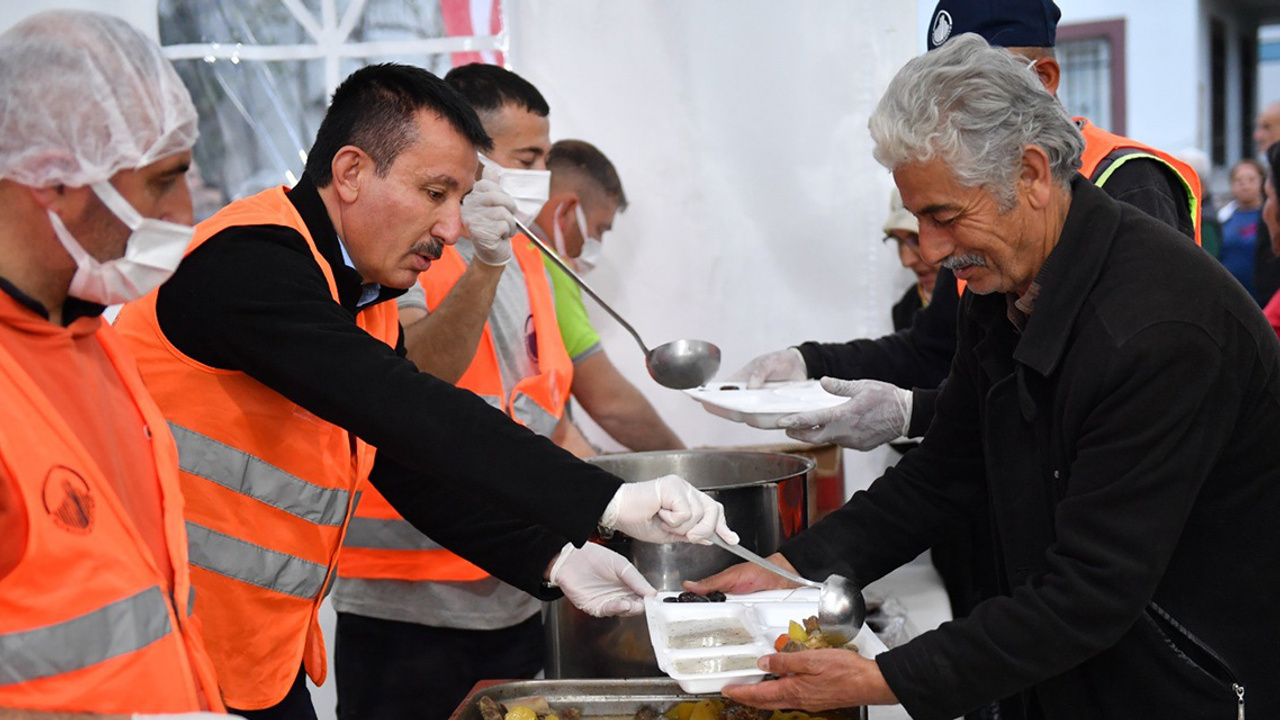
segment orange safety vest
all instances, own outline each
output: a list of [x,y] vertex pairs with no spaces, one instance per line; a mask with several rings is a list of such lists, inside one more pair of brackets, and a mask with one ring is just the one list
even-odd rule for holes
[[[512,237],[513,253],[524,275],[536,338],[538,373],[518,382],[509,396],[505,396],[491,327],[486,321],[475,357],[456,385],[472,391],[525,426],[548,437],[562,415],[570,392],[573,368],[560,335],[554,308],[554,299],[538,250],[526,236]],[[372,486],[365,490],[345,542],[338,574],[344,578],[416,581],[475,581],[488,576],[485,571],[437,544],[404,520]],[[445,247],[441,257],[419,279],[430,307],[438,307],[465,271],[466,263],[454,247]]]
[[[317,612],[328,589],[358,490],[372,468],[376,450],[345,430],[317,417],[244,373],[213,368],[184,355],[170,343],[158,326],[155,291],[123,308],[116,325],[137,358],[141,374],[169,422],[178,446],[196,604],[228,706],[249,710],[269,707],[284,699],[302,664],[317,686],[325,680],[327,662]],[[339,296],[333,273],[281,186],[233,203],[199,225],[188,254],[218,232],[237,226],[271,225],[292,228],[303,236],[337,303]],[[359,327],[391,346],[400,332],[395,304],[386,302],[365,309],[355,316]]]
[[[1191,166],[1171,155],[1131,139],[1108,132],[1094,125],[1088,119],[1077,117],[1073,119],[1079,128],[1085,142],[1085,148],[1081,158],[1082,164],[1079,172],[1101,188],[1114,172],[1125,163],[1137,159],[1150,159],[1164,164],[1172,169],[1183,185],[1195,230],[1194,239],[1197,246],[1201,245],[1202,188],[1198,176]],[[957,279],[958,293],[962,294],[967,284],[964,280]]]
[[1083,118],[1074,118],[1085,140],[1085,145],[1080,172],[1101,188],[1113,172],[1127,162],[1142,158],[1155,160],[1169,166],[1182,182],[1195,230],[1194,238],[1197,245],[1201,245],[1201,223],[1202,197],[1201,184],[1197,174],[1189,165],[1169,154],[1131,139],[1105,131]]
[[151,445],[160,484],[165,541],[173,571],[172,592],[110,482],[69,426],[17,360],[0,345],[0,462],[29,520],[25,553],[12,572],[0,581],[0,706],[63,713],[174,713],[199,711],[203,703],[216,710],[223,709],[212,664],[191,611],[191,589],[176,448],[158,407],[148,394],[126,349],[106,323],[95,334],[151,432]]

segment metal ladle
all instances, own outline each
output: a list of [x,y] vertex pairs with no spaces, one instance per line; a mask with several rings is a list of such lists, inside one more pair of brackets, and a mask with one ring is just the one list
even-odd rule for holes
[[667,343],[650,350],[633,327],[614,310],[550,248],[521,222],[516,220],[517,227],[535,243],[540,250],[631,334],[645,354],[647,370],[653,379],[663,386],[675,389],[686,389],[703,385],[713,377],[719,368],[721,357],[720,349],[716,345],[700,340],[683,339]]
[[821,632],[837,645],[845,645],[855,637],[862,627],[866,614],[866,604],[859,587],[846,577],[835,574],[830,575],[825,582],[819,583],[806,579],[771,562],[740,545],[730,544],[714,533],[710,539],[715,545],[800,585],[820,589],[818,620]]

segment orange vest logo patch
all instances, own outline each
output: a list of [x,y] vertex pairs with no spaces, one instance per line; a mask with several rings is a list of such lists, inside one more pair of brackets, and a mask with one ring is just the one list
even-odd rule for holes
[[62,529],[75,534],[88,534],[93,528],[95,502],[87,482],[79,475],[72,470],[63,466],[55,466],[48,474],[42,490],[44,508],[56,525]]

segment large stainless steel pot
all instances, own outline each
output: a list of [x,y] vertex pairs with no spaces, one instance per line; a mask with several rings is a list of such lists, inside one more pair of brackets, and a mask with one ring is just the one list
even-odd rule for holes
[[[676,473],[724,504],[728,525],[740,535],[742,545],[764,556],[776,551],[781,542],[806,526],[805,476],[815,465],[810,459],[786,454],[742,451],[694,450],[600,456],[589,461],[632,483]],[[547,678],[619,678],[657,676],[663,673],[657,668],[644,617],[592,619],[562,599],[550,605],[547,614],[547,653],[546,674]],[[627,557],[658,590],[679,590],[684,580],[703,578],[738,562],[734,556],[712,545],[642,543],[620,534],[605,541],[606,546]]]

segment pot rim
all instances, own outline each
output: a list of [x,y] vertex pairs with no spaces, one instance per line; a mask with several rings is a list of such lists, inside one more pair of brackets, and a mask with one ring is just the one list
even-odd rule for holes
[[[723,450],[707,448],[694,449],[606,454],[585,458],[583,461],[600,466],[608,472],[608,468],[602,466],[604,462],[629,458],[656,457],[656,456],[669,457],[692,455],[742,456],[777,458],[785,458],[789,461],[797,461],[800,465],[796,472],[772,477],[715,486],[706,490],[717,491],[779,483],[806,475],[816,467],[816,462],[811,458],[796,454],[746,450]],[[626,482],[642,482],[642,480],[630,480],[619,478]]]

